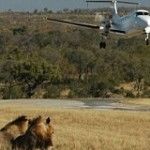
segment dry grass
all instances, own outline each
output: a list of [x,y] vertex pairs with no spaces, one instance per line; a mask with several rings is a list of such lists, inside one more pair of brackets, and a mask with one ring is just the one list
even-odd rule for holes
[[0,106],[0,128],[10,120],[14,118],[19,115],[25,114],[32,117],[39,115],[47,116],[51,116],[52,118],[55,129],[54,140],[54,149],[59,150],[148,150],[150,146],[150,112],[134,112],[112,111],[107,111],[85,110],[77,110],[52,108],[43,110],[41,109],[36,109],[19,107],[15,107],[11,108],[9,104],[4,106]]
[[146,99],[139,98],[135,99],[137,98],[133,99],[124,99],[120,101],[123,103],[130,104],[141,105],[150,106],[150,99],[146,98],[148,99],[144,98]]

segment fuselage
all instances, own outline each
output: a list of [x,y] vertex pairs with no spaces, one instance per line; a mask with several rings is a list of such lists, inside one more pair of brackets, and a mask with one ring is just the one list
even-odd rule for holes
[[111,28],[112,30],[121,31],[125,33],[133,32],[138,30],[145,31],[146,28],[149,27],[150,27],[150,19],[149,12],[146,10],[138,10],[126,16],[120,17],[119,15],[115,14],[112,19],[111,22]]

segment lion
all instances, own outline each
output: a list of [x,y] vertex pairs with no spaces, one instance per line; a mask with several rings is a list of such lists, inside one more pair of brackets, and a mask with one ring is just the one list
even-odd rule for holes
[[42,121],[42,117],[40,116],[30,121],[29,122],[30,125],[29,125],[28,129],[25,134],[18,137],[12,142],[12,149],[15,150],[33,150],[38,148],[39,149],[43,150],[47,150],[53,146],[52,137],[54,130],[51,124],[51,119],[48,117],[45,122]]
[[2,128],[0,130],[0,149],[10,149],[11,145],[11,141],[15,139],[17,137],[25,133],[28,127],[28,120],[26,116],[21,116],[19,117],[14,120],[10,122]]

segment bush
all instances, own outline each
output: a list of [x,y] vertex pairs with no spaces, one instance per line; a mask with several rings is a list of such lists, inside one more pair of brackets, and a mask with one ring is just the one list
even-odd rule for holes
[[109,92],[112,88],[111,84],[106,82],[100,81],[102,82],[96,82],[91,84],[89,87],[88,93],[93,97],[107,97],[108,90]]
[[76,81],[72,82],[70,86],[71,91],[70,95],[71,93],[70,97],[88,97],[89,96],[88,93],[88,89],[86,88],[88,88],[87,84],[86,84],[81,81]]
[[46,92],[44,96],[44,98],[59,98],[60,94],[60,87],[55,85],[51,85],[46,88]]
[[150,98],[150,89],[148,89],[144,91],[142,95],[142,97],[146,98]]
[[113,92],[111,93],[118,94],[123,94],[124,90],[122,89],[115,89],[115,88],[111,90]]
[[21,26],[23,27],[14,28],[13,31],[13,35],[15,35],[20,34],[18,35],[22,34],[21,35],[25,33],[27,29],[26,28],[25,26]]
[[24,97],[24,93],[23,92],[22,87],[18,86],[13,86],[9,88],[8,87],[3,89],[2,91],[3,99],[14,99],[23,98]]
[[130,91],[126,91],[126,97],[131,98],[135,98],[135,95]]

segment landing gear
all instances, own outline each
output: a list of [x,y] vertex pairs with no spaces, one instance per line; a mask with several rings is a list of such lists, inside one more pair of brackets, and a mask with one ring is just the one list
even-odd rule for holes
[[102,48],[105,49],[106,47],[106,42],[100,42],[99,46],[101,50]]
[[102,48],[105,49],[107,45],[106,44],[107,37],[108,36],[104,35],[102,36],[102,40],[99,45],[99,48],[102,49]]
[[149,45],[149,39],[146,40],[146,45]]
[[147,33],[147,35],[145,39],[146,45],[149,45],[150,44],[149,41],[149,33]]

